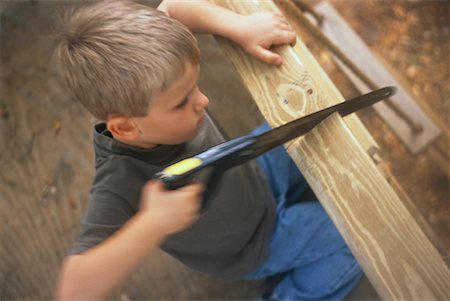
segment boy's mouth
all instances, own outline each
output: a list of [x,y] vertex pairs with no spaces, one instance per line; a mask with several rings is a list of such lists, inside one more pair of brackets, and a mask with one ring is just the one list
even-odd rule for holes
[[199,119],[197,123],[197,125],[201,125],[204,121],[205,120],[205,116],[203,113],[202,115]]

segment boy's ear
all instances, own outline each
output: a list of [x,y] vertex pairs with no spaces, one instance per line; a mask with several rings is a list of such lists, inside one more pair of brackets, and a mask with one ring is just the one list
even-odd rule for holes
[[108,120],[106,122],[107,127],[109,131],[110,131],[114,138],[121,140],[128,141],[134,141],[138,139],[140,135],[140,131],[132,120],[126,117],[120,116],[108,116]]

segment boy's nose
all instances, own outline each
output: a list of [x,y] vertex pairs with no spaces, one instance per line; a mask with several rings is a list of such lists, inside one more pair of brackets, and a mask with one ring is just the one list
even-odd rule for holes
[[200,92],[200,94],[198,98],[194,107],[194,109],[196,112],[200,112],[209,104],[209,100],[207,96]]

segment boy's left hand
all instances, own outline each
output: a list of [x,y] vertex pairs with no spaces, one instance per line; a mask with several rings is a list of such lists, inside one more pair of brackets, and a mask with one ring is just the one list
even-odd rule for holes
[[242,16],[242,23],[235,28],[239,28],[239,32],[236,37],[235,41],[242,46],[245,51],[260,60],[268,64],[275,65],[280,65],[282,62],[281,56],[270,50],[270,46],[288,44],[294,46],[296,42],[296,35],[284,16],[278,13],[261,12],[246,16]]

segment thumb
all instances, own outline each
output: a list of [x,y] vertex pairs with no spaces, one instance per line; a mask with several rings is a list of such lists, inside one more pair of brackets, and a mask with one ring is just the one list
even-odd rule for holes
[[257,46],[257,48],[253,51],[253,55],[260,60],[268,64],[275,65],[280,65],[282,62],[281,56],[269,50],[264,48],[261,46]]
[[157,180],[150,180],[144,185],[141,192],[143,197],[147,199],[151,198],[154,194],[165,190],[165,186],[164,185],[161,181]]
[[145,184],[144,188],[147,190],[152,191],[159,190],[164,190],[165,188],[164,184],[159,180],[153,179],[152,179]]

